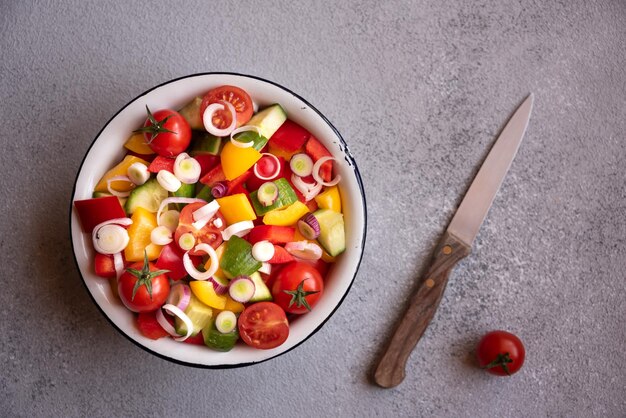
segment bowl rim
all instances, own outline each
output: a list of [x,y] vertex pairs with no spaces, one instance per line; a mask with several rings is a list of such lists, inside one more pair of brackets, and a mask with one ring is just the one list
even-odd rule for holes
[[[287,353],[298,347],[318,332],[335,313],[342,304],[349,292],[355,280],[362,261],[365,247],[367,231],[367,210],[365,192],[360,172],[345,140],[333,124],[315,107],[305,99],[291,90],[273,81],[253,75],[233,72],[200,72],[186,75],[169,80],[152,87],[133,98],[118,110],[103,126],[95,136],[85,153],[76,174],[73,184],[69,206],[69,233],[72,244],[72,256],[83,286],[90,298],[101,314],[113,327],[119,333],[135,345],[155,356],[167,361],[186,366],[203,369],[228,369],[245,367],[265,362]],[[259,361],[213,365],[193,363],[177,359],[152,350],[134,339],[121,329],[117,325],[104,311],[91,293],[83,276],[74,250],[72,229],[73,199],[76,192],[76,186],[84,165],[86,158],[97,140],[110,123],[125,109],[134,102],[152,91],[184,79],[207,75],[224,75],[250,78],[273,85],[285,91],[300,100],[316,113],[331,129],[339,140],[346,157],[354,171],[355,177],[360,191],[360,195],[363,207],[363,230],[361,242],[361,249],[354,273],[342,297],[334,308],[313,331],[296,344],[286,350]]]

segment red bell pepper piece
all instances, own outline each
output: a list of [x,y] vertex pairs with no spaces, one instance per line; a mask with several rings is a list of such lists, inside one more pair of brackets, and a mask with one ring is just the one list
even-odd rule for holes
[[157,173],[162,170],[165,170],[174,173],[174,166],[175,160],[171,158],[164,157],[159,155],[160,156],[156,156],[147,169],[152,173]]
[[274,264],[282,264],[290,262],[295,260],[294,256],[288,252],[285,248],[274,244],[274,254],[272,258],[267,263]]
[[[321,158],[327,156],[332,156],[326,147],[314,137],[312,135],[306,143],[305,147],[305,151],[312,159],[315,162]],[[330,181],[332,174],[332,162],[327,160],[320,168],[320,177],[325,181]]]
[[[228,189],[227,194],[230,195],[239,193],[243,193],[248,194],[248,192],[243,186],[243,185],[253,173],[249,170],[238,177],[232,180],[227,182]],[[236,191],[237,190],[241,190],[242,188],[244,192]]]
[[311,135],[306,129],[294,122],[288,119],[280,127],[272,136],[269,140],[268,145],[272,153],[287,157],[288,157],[300,151],[307,140]]
[[[177,281],[187,276],[187,272],[184,266],[183,261],[184,252],[175,243],[171,243],[164,246],[155,264],[158,269],[169,270],[168,277],[173,280]],[[196,256],[190,255],[190,259],[195,266],[201,263],[202,259],[200,256]]]
[[257,242],[266,240],[274,244],[284,244],[293,241],[295,236],[295,228],[286,226],[260,225],[252,229],[249,234],[248,239],[251,244],[255,244]]
[[227,180],[223,171],[221,163],[219,163],[203,176],[200,178],[200,182],[210,187],[211,187],[218,182],[223,182]]
[[191,336],[182,342],[184,342],[189,344],[198,345],[204,345],[204,338],[201,331],[195,336]]
[[113,257],[112,255],[107,255],[99,253],[96,253],[94,259],[94,271],[97,276],[108,279],[116,276]]
[[199,163],[201,168],[200,177],[202,177],[208,173],[212,169],[217,166],[220,162],[219,156],[214,155],[206,153],[208,154],[197,154],[193,156]]
[[[161,326],[158,322],[156,318],[156,310],[151,312],[142,312],[138,314],[137,320],[137,324],[141,334],[148,338],[155,340],[165,337],[169,335]],[[169,323],[169,318],[165,317],[167,318]],[[173,320],[171,323],[173,324]]]
[[106,196],[104,197],[75,201],[74,204],[76,210],[82,227],[83,232],[91,233],[95,226],[105,221],[117,218],[123,218],[127,216],[118,199],[116,196]]

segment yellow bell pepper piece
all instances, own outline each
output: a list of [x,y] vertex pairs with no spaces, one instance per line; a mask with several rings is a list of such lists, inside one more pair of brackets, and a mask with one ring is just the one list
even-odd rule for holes
[[144,261],[144,249],[146,252],[149,260],[153,260],[157,259],[161,252],[162,246],[152,244],[150,235],[153,229],[157,227],[156,214],[150,212],[141,206],[135,209],[131,219],[134,222],[128,227],[129,242],[124,252],[125,257],[127,261]]
[[286,226],[294,225],[302,216],[309,212],[308,208],[303,202],[298,201],[283,209],[273,210],[264,215],[263,219],[263,223],[267,225]]
[[341,213],[342,206],[338,186],[333,186],[328,188],[324,192],[319,194],[314,198],[319,208],[328,209]]
[[136,154],[150,155],[155,153],[146,142],[145,138],[143,133],[135,133],[130,136],[124,145],[124,147],[133,152],[138,153]]
[[228,225],[230,225],[242,221],[254,221],[257,217],[245,193],[241,193],[216,199],[220,206],[220,211],[224,217]]
[[229,296],[225,294],[226,298],[226,303],[224,309],[225,310],[231,311],[234,313],[240,313],[244,310],[245,306],[241,303],[234,300]]
[[[107,185],[107,180],[115,176],[126,175],[129,167],[135,162],[139,162],[149,167],[149,163],[142,159],[131,155],[126,155],[123,160],[114,167],[105,173],[94,189],[95,192],[108,192]],[[122,181],[114,181],[110,183],[112,188],[117,191],[130,191],[134,186],[132,182]]]
[[240,176],[253,166],[261,157],[261,153],[252,147],[246,148],[240,148],[234,145],[230,142],[227,142],[224,146],[221,152],[221,162],[223,171],[227,180],[232,180]]
[[213,284],[207,281],[191,281],[189,284],[191,289],[193,293],[201,302],[210,307],[221,310],[225,308],[227,299],[225,295],[217,295],[214,289]]

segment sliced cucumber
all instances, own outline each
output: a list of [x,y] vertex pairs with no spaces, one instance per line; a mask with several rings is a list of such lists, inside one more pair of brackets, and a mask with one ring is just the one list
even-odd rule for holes
[[235,135],[233,138],[239,142],[244,143],[252,142],[253,143],[252,147],[258,151],[261,151],[265,146],[270,139],[255,131],[245,131]]
[[168,193],[158,182],[155,177],[142,185],[132,190],[125,204],[125,210],[128,215],[132,214],[137,207],[142,207],[151,212],[156,213],[162,201],[168,197]]
[[233,348],[239,337],[239,334],[237,328],[230,332],[225,334],[220,332],[217,328],[214,321],[212,320],[202,329],[202,333],[205,345],[210,348],[220,351],[225,352],[229,351]]
[[[287,118],[286,112],[284,110],[279,104],[273,104],[254,115],[248,122],[246,126],[256,126],[259,130],[261,135],[267,139],[268,139],[277,131]],[[256,149],[257,144],[255,144]]]
[[254,282],[255,286],[255,292],[249,302],[272,301],[272,295],[268,287],[263,280],[261,274],[256,272],[248,277]]
[[194,156],[200,154],[206,154],[219,155],[222,143],[222,139],[211,134],[207,132],[197,131],[192,131],[192,138],[189,155]]
[[200,113],[202,98],[200,97],[195,97],[194,99],[182,108],[179,112],[187,121],[192,129],[203,130],[204,126],[201,113]]
[[262,266],[262,263],[256,260],[252,255],[252,245],[247,241],[235,235],[234,234],[228,241],[223,255],[220,262],[220,267],[226,276],[231,279],[238,276],[243,275],[250,276]]
[[295,192],[287,180],[283,178],[273,181],[278,189],[278,195],[274,203],[268,206],[264,206],[260,201],[258,197],[258,191],[251,192],[249,196],[257,216],[262,216],[271,211],[277,209],[289,206],[299,199],[298,198]]
[[210,202],[215,199],[214,198],[211,193],[211,189],[209,186],[203,185],[201,189],[198,192],[195,197],[201,199],[208,201],[206,202]]
[[317,240],[328,253],[330,255],[334,257],[344,251],[346,247],[345,242],[345,231],[343,215],[341,213],[328,209],[320,209],[313,213],[315,217],[318,221],[320,230],[320,234]]
[[[190,301],[184,312],[191,320],[193,327],[192,336],[194,336],[204,328],[211,321],[213,314],[213,309],[201,302],[191,293]],[[185,324],[180,318],[176,317],[175,320],[175,331],[181,335],[186,335],[187,331],[187,328]]]

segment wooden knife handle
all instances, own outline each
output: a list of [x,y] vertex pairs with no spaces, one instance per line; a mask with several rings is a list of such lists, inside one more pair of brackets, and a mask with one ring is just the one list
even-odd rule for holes
[[444,292],[452,268],[470,253],[470,247],[460,241],[453,236],[446,232],[439,243],[435,252],[430,266],[424,280],[411,298],[408,307],[379,362],[374,374],[374,380],[379,386],[387,388],[396,386],[401,383],[405,376],[405,367],[409,356],[428,326],[436,311]]

